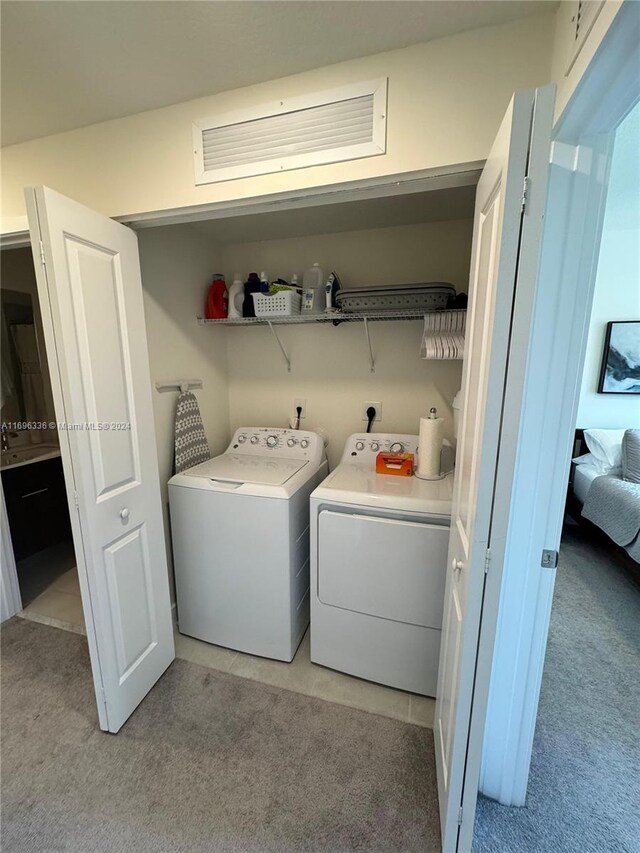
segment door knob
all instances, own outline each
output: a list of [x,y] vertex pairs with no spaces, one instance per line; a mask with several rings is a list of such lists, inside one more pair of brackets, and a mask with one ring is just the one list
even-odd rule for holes
[[125,508],[121,509],[120,514],[121,519],[124,520],[128,519],[130,513],[129,509],[125,507]]
[[452,567],[454,571],[460,571],[462,570],[464,566],[464,562],[455,558],[452,561]]

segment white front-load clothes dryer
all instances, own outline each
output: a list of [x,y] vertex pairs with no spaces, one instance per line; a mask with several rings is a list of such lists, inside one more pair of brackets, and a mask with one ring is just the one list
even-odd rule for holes
[[418,435],[354,434],[347,441],[340,464],[311,495],[311,661],[340,671],[415,693],[434,696],[436,691],[452,497],[452,473],[437,481],[376,474],[376,455],[381,451],[418,453]]
[[226,452],[172,477],[169,483],[170,506],[179,632],[211,643],[248,653],[290,662],[309,623],[309,495],[328,472],[322,437],[312,432],[275,428],[238,428]]

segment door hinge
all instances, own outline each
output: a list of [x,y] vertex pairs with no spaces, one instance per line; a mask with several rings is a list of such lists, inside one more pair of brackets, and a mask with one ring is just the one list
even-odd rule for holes
[[46,266],[45,252],[43,242],[39,241],[40,258],[41,264],[42,266]]
[[542,551],[541,562],[541,566],[544,568],[556,568],[558,564],[558,559],[559,555],[557,550],[550,550],[546,549]]
[[459,807],[457,821],[458,826],[462,826],[463,812],[463,806]]
[[79,500],[78,495],[76,491],[74,491],[74,502],[76,509],[79,509]]
[[524,178],[522,195],[521,204],[521,211],[524,213],[526,210],[529,192],[530,180],[530,176],[525,176]]
[[485,556],[484,563],[484,571],[485,575],[488,574],[489,569],[491,560],[491,553],[490,549],[487,549]]

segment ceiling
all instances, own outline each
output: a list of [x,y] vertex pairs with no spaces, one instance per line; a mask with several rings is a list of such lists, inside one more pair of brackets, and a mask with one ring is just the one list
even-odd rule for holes
[[389,197],[377,198],[256,214],[250,214],[198,222],[190,225],[218,245],[265,241],[296,237],[417,224],[428,222],[473,218],[476,183],[469,185]]
[[0,36],[2,145],[8,145],[288,75],[485,26],[500,24],[551,9],[558,4],[542,0],[437,0],[426,2],[335,0],[308,2],[304,0],[211,0],[202,3],[191,0],[76,0],[2,0],[0,7]]

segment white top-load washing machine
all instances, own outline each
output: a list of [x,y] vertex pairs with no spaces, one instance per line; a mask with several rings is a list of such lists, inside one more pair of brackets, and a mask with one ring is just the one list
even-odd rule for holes
[[411,692],[434,696],[436,691],[452,496],[453,474],[436,481],[375,473],[377,452],[418,452],[418,435],[354,434],[348,438],[340,464],[311,495],[311,661],[328,667]]
[[309,623],[309,496],[328,471],[322,438],[316,433],[289,429],[252,427],[237,429],[225,453],[176,475],[169,480],[169,492],[179,629],[181,633],[239,651],[290,662]]

